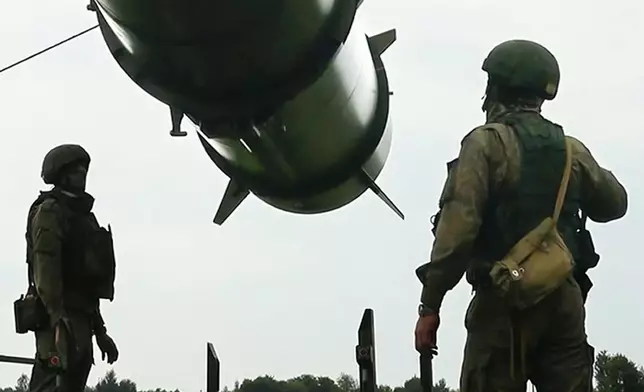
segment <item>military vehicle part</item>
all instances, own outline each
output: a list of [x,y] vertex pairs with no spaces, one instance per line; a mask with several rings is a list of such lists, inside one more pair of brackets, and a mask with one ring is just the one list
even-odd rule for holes
[[212,343],[207,343],[207,361],[206,392],[219,392],[220,388],[220,362]]
[[419,359],[420,365],[420,379],[423,392],[432,392],[434,383],[433,380],[433,363],[432,365],[433,358],[437,353],[436,349],[432,349],[431,351],[427,353],[421,354]]
[[377,392],[377,386],[375,360],[375,343],[374,320],[374,314],[372,309],[365,309],[362,317],[358,331],[358,344],[356,347],[356,358],[359,369],[359,378],[360,392]]
[[403,220],[404,215],[375,183],[385,164],[391,145],[389,81],[380,55],[397,39],[394,29],[368,37],[360,24],[358,10],[362,0],[278,0],[274,1],[202,0],[92,0],[90,9],[96,13],[102,35],[113,57],[132,81],[155,98],[169,106],[172,114],[172,135],[184,136],[178,125],[185,114],[195,125],[197,135],[209,158],[231,179],[213,221],[220,226],[250,193],[277,209],[302,214],[315,214],[331,211],[350,204],[369,188]]

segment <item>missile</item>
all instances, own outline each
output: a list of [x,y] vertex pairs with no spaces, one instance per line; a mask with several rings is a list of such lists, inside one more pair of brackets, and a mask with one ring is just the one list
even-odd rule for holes
[[358,10],[363,0],[92,0],[87,9],[95,12],[104,41],[115,60],[132,81],[155,98],[169,106],[173,125],[171,136],[186,136],[179,128],[184,115],[195,125],[197,136],[210,159],[230,179],[214,219],[220,226],[250,193],[275,208],[293,213],[314,214],[331,211],[349,204],[370,189],[403,220],[405,216],[375,182],[384,166],[391,147],[390,88],[381,56],[397,38],[395,28],[370,37],[364,33]]

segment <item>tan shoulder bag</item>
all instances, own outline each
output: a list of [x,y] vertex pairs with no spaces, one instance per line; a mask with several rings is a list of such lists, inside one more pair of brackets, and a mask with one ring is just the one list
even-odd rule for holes
[[573,258],[557,229],[557,223],[564,201],[571,172],[572,156],[570,142],[566,139],[566,164],[557,197],[553,215],[544,219],[539,225],[519,240],[502,260],[495,262],[489,274],[494,288],[503,299],[513,308],[524,309],[536,304],[559,287],[570,275],[574,266]]

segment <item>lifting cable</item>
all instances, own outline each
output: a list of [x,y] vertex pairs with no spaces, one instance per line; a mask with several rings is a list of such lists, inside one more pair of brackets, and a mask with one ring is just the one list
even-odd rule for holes
[[34,53],[29,56],[6,67],[0,69],[0,74],[14,67],[34,58],[42,54],[63,44],[81,36],[93,30],[100,25],[96,25],[89,28],[68,38],[46,48],[38,52]]

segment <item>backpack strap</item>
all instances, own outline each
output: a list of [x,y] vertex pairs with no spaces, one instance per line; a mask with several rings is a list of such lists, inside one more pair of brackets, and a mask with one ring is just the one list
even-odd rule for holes
[[571,173],[572,159],[571,144],[567,137],[565,141],[566,147],[566,161],[564,170],[556,201],[555,206],[554,212],[552,218],[556,226],[563,204],[567,190]]

